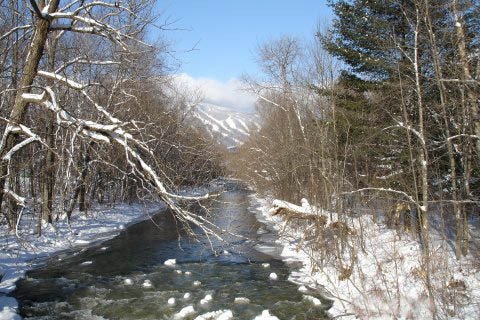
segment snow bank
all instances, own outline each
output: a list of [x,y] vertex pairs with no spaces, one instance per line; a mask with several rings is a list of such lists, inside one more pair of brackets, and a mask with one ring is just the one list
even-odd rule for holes
[[[339,270],[337,259],[327,259],[322,263],[318,254],[306,245],[307,241],[301,241],[304,230],[285,228],[283,219],[278,216],[272,216],[272,212],[280,207],[307,214],[324,214],[327,227],[337,220],[337,214],[314,209],[305,200],[300,207],[284,201],[276,200],[272,202],[252,196],[260,205],[259,210],[268,224],[281,233],[280,239],[283,246],[282,259],[289,261],[298,260],[304,265],[301,269],[290,274],[289,280],[300,285],[300,292],[307,292],[310,288],[322,291],[333,300],[333,305],[329,312],[332,317],[342,317],[342,319],[354,319],[358,317],[372,319],[401,318],[429,319],[433,317],[432,309],[425,286],[425,274],[423,270],[421,248],[414,236],[404,234],[400,235],[395,231],[373,222],[370,215],[362,215],[348,220],[348,227],[354,230],[362,230],[364,243],[355,242],[361,237],[355,236],[350,244],[354,249],[354,257],[344,257],[345,269]],[[431,279],[437,304],[437,314],[447,318],[455,310],[457,317],[463,319],[478,319],[480,315],[480,273],[474,259],[471,255],[458,262],[449,243],[444,241],[443,235],[431,231],[432,268]],[[305,299],[316,305],[322,303],[304,294]]]
[[18,308],[18,304],[16,300],[17,299],[11,298],[13,297],[0,296],[0,320],[21,320],[22,318],[17,314]]
[[[31,215],[24,215],[19,228],[19,238],[5,226],[0,226],[0,273],[1,277],[0,290],[0,295],[5,295],[16,289],[15,283],[20,278],[39,261],[64,250],[85,246],[95,242],[108,240],[118,234],[127,225],[147,219],[153,214],[165,208],[162,203],[152,203],[144,205],[138,203],[133,205],[121,204],[112,208],[99,206],[89,210],[88,215],[76,212],[73,213],[70,226],[64,218],[52,225],[43,225],[42,234],[39,238],[33,231],[37,222]],[[11,298],[0,296],[0,319],[15,319],[15,308],[7,303]],[[87,265],[92,263],[88,261],[81,264]]]

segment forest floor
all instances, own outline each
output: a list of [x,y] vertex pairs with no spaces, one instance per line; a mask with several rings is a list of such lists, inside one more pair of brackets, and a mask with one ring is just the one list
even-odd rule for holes
[[74,211],[69,225],[65,219],[61,219],[53,225],[43,224],[41,237],[35,231],[38,220],[31,215],[26,214],[22,219],[18,229],[18,234],[11,230],[5,225],[0,226],[0,319],[21,319],[16,315],[17,303],[15,299],[5,295],[15,290],[17,280],[24,276],[26,272],[49,257],[62,251],[86,247],[96,242],[102,242],[115,236],[129,225],[147,219],[164,208],[164,204],[156,202],[157,203],[148,203],[118,204],[114,206],[98,205],[90,209],[86,214]]
[[[480,262],[478,249],[480,238],[480,220],[477,216],[469,220],[470,236],[470,253],[458,262],[455,258],[453,232],[445,227],[445,220],[437,215],[432,218],[431,229],[431,270],[430,275],[433,291],[435,306],[431,304],[426,287],[426,275],[419,242],[415,235],[402,233],[375,222],[371,214],[360,214],[348,221],[348,225],[355,231],[348,242],[348,247],[341,259],[326,255],[321,256],[305,238],[305,225],[295,228],[286,225],[282,218],[271,215],[272,199],[267,200],[253,196],[260,204],[259,210],[268,224],[279,232],[283,248],[282,256],[286,261],[293,260],[300,261],[303,266],[300,270],[291,273],[290,280],[301,285],[324,292],[326,297],[333,299],[333,304],[329,312],[333,318],[352,319],[358,318],[371,319],[432,319],[435,313],[438,319],[480,319]],[[338,219],[336,214],[312,208],[312,212],[320,212],[327,220],[327,226]],[[331,241],[327,250],[334,252],[336,241]],[[344,266],[343,273],[339,270],[339,266]],[[349,270],[350,274],[345,274],[345,270]]]

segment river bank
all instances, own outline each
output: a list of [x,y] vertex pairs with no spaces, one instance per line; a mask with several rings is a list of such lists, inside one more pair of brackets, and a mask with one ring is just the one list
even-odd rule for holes
[[[253,195],[252,199],[258,202],[257,216],[280,234],[279,242],[283,247],[281,255],[285,261],[298,261],[303,265],[298,271],[291,273],[289,280],[305,287],[323,291],[326,297],[334,301],[328,312],[333,318],[352,319],[360,318],[377,319],[403,318],[408,319],[433,319],[433,308],[429,301],[423,280],[421,248],[417,240],[408,235],[400,235],[395,231],[373,221],[371,215],[362,215],[350,221],[349,225],[352,229],[363,232],[363,249],[358,248],[353,268],[350,276],[344,279],[333,262],[320,263],[318,253],[308,247],[305,242],[302,228],[295,230],[286,226],[282,218],[271,215],[272,199],[265,199]],[[450,243],[440,231],[436,229],[431,239],[433,266],[431,278],[435,290],[436,314],[442,318],[453,318],[447,314],[454,312],[458,315],[453,319],[477,319],[480,315],[480,275],[476,257],[472,253],[458,262],[455,258],[455,254]],[[478,222],[472,221],[471,235],[475,241],[479,237]],[[336,214],[328,212],[321,212],[327,219],[327,224],[336,220]],[[433,228],[438,227],[433,220]]]
[[214,224],[229,232],[222,241],[211,238],[211,243],[203,234],[194,239],[178,236],[173,218],[169,215],[156,215],[152,221],[140,222],[126,229],[117,237],[69,255],[56,256],[47,263],[29,272],[27,277],[19,281],[14,295],[21,303],[21,314],[26,317],[38,316],[51,319],[80,319],[96,317],[111,319],[222,319],[228,315],[232,319],[325,319],[325,309],[330,305],[314,291],[299,291],[299,287],[288,280],[291,273],[291,267],[258,248],[275,247],[276,234],[267,231],[265,224],[259,222],[254,211],[250,210],[250,192],[237,182],[227,183],[225,191],[213,201],[209,217]]
[[0,288],[0,319],[17,319],[17,305],[15,299],[5,295],[15,290],[17,281],[24,276],[27,271],[33,268],[41,261],[62,251],[77,248],[87,247],[93,243],[107,240],[115,236],[131,224],[150,218],[154,214],[165,208],[164,203],[135,203],[131,204],[120,204],[110,207],[98,205],[90,210],[86,216],[75,211],[69,225],[65,219],[60,220],[53,225],[45,225],[39,238],[33,231],[36,221],[32,221],[28,215],[23,218],[17,236],[14,231],[9,231],[6,226],[0,226],[0,273],[1,277]]

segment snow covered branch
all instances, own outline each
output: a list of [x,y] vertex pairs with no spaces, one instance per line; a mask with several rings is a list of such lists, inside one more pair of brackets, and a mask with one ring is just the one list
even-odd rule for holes
[[57,117],[57,122],[65,124],[73,128],[77,128],[82,135],[93,139],[99,142],[108,143],[113,142],[122,147],[125,152],[126,160],[140,178],[153,186],[160,198],[176,213],[178,218],[183,222],[196,224],[206,233],[212,235],[216,235],[213,229],[215,226],[199,215],[194,214],[179,207],[173,200],[192,201],[196,201],[208,199],[211,195],[207,194],[200,196],[187,196],[175,194],[168,191],[153,168],[148,164],[137,150],[137,148],[143,149],[147,148],[145,144],[135,138],[121,127],[127,124],[117,122],[110,124],[104,124],[77,118],[58,106],[54,92],[47,86],[42,94],[32,94],[28,93],[22,95],[23,99],[27,102],[36,104],[54,112]]

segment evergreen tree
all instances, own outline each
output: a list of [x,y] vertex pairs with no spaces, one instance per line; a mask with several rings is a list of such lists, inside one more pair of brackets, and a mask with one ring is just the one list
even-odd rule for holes
[[401,11],[411,10],[409,1],[401,0],[374,1],[370,0],[333,0],[329,2],[337,18],[333,22],[330,36],[322,38],[325,46],[330,53],[347,63],[351,68],[351,72],[378,80],[388,80],[395,76],[397,63],[403,58],[397,45],[407,40],[406,32],[407,22]]

